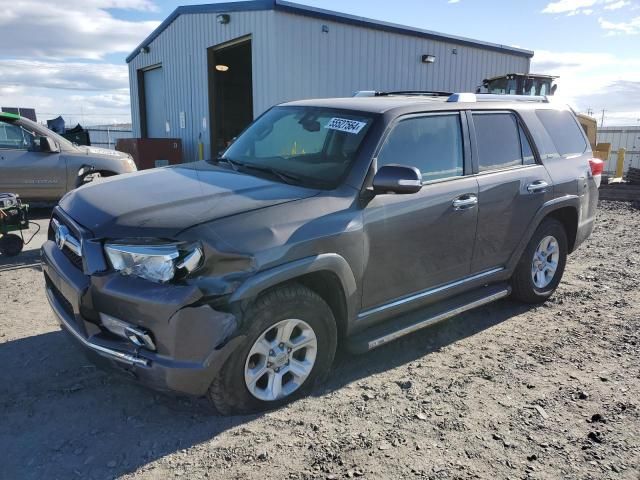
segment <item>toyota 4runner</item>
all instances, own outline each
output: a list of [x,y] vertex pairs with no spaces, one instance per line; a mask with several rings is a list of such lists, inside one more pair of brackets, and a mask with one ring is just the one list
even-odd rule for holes
[[252,123],[218,159],[140,172],[87,185],[66,195],[52,214],[48,240],[42,248],[47,298],[63,327],[96,361],[124,371],[154,388],[208,397],[221,413],[244,412],[276,407],[304,394],[328,374],[339,342],[356,352],[366,351],[460,313],[508,296],[530,303],[544,302],[560,283],[567,257],[592,233],[602,162],[592,159],[591,147],[571,110],[540,98],[463,94],[375,94],[365,97],[298,101],[275,106]]

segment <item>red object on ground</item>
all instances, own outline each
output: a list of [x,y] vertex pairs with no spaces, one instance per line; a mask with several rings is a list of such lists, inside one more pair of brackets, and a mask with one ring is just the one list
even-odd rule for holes
[[182,148],[181,139],[171,138],[130,138],[128,139],[118,139],[116,146],[116,150],[131,154],[139,170],[147,169],[164,166],[178,164],[182,163]]

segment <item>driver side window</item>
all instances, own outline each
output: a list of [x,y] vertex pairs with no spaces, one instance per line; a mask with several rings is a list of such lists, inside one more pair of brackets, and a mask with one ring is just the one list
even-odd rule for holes
[[432,115],[421,117],[413,117],[399,122],[388,136],[378,155],[377,166],[397,164],[415,167],[421,171],[424,181],[429,181],[459,176],[463,176],[463,142],[459,114]]
[[3,121],[0,121],[0,149],[23,150],[30,150],[33,144],[33,136],[16,124]]

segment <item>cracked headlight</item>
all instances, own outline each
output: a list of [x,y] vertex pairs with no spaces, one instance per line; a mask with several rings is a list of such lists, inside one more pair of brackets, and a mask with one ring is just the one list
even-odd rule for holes
[[182,269],[187,272],[195,270],[200,264],[202,257],[202,251],[198,246],[187,251],[181,251],[176,244],[156,245],[129,245],[113,243],[106,243],[105,252],[112,267],[124,275],[132,275],[156,282],[167,282],[174,278],[176,271]]

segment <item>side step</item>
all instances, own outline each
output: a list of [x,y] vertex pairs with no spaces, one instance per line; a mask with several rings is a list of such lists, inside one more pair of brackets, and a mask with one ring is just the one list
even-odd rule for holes
[[347,349],[353,353],[363,353],[395,340],[403,336],[445,320],[467,311],[506,297],[511,293],[511,288],[506,282],[480,288],[448,300],[431,305],[419,310],[413,311],[385,321],[385,322],[358,333],[347,339]]

